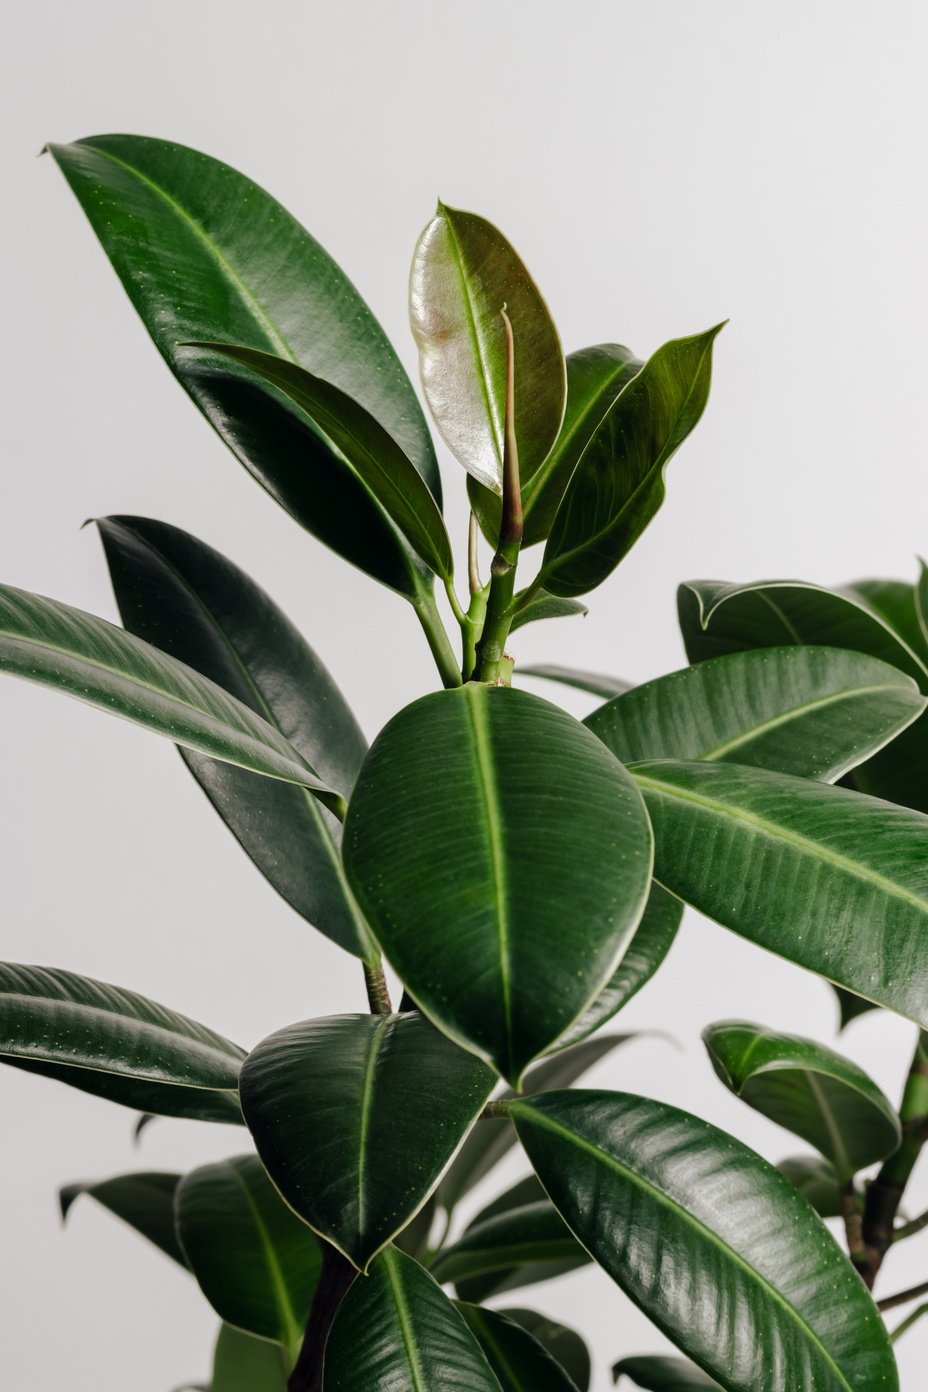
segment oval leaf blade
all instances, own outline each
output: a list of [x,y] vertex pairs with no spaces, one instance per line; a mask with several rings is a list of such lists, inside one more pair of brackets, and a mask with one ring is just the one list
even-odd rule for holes
[[376,740],[360,774],[346,821],[344,851],[349,879],[372,929],[415,1000],[440,1028],[489,1061],[515,1086],[531,1060],[553,1044],[608,982],[643,910],[650,876],[650,833],[643,809],[624,770],[599,741],[563,711],[521,691],[472,684],[419,699],[394,718]]
[[503,1392],[577,1392],[576,1385],[543,1345],[519,1324],[501,1313],[463,1302],[457,1307],[486,1356]]
[[[322,662],[268,595],[220,553],[182,530],[149,519],[120,516],[97,520],[122,621],[126,629],[211,679],[274,726],[325,780],[347,797],[366,753],[366,742],[348,706]],[[260,871],[296,911],[343,948],[365,958],[374,952],[366,926],[347,886],[340,855],[341,826],[315,797],[298,787],[265,778],[188,750],[181,755],[210,801]]]
[[752,1151],[700,1119],[653,1100],[619,1093],[566,1091],[509,1104],[519,1135],[540,1178],[570,1227],[613,1279],[673,1342],[728,1392],[754,1392],[775,1386],[845,1392],[872,1387],[898,1390],[898,1378],[886,1330],[862,1281],[815,1214],[787,1180]]
[[496,1079],[489,1067],[455,1045],[416,1012],[389,1016],[349,1015],[309,1021],[281,1030],[259,1045],[247,1058],[241,1082],[243,1111],[265,1165],[284,1198],[304,1220],[362,1270],[423,1206],[489,1097]]
[[391,1247],[384,1250],[373,1263],[368,1277],[356,1279],[340,1306],[325,1348],[324,1392],[460,1392],[502,1392],[480,1347],[458,1311],[429,1275],[412,1258]]
[[82,1194],[87,1194],[146,1238],[181,1266],[188,1266],[176,1235],[174,1208],[174,1195],[182,1175],[162,1172],[138,1172],[96,1182],[71,1184],[61,1189],[59,1195],[62,1219],[66,1218],[75,1200]]
[[200,1167],[186,1176],[178,1187],[175,1201],[178,1237],[190,1267],[208,1301],[227,1324],[276,1343],[292,1353],[298,1351],[321,1267],[321,1253],[315,1236],[281,1199],[256,1156],[246,1155]]
[[881,1090],[858,1065],[812,1040],[777,1033],[747,1022],[731,1021],[708,1026],[702,1036],[715,1072],[728,1089],[751,1107],[815,1146],[833,1165],[841,1182],[897,1150],[902,1137],[898,1116]]
[[506,391],[506,338],[500,311],[505,308],[512,325],[515,344],[515,427],[522,484],[532,478],[549,452],[561,426],[566,398],[566,370],[558,333],[540,293],[517,254],[501,233],[484,218],[440,205],[436,215],[423,232],[415,250],[410,281],[410,321],[419,350],[421,375],[426,398],[437,426],[452,452],[476,480],[495,493],[501,493]]
[[685,763],[666,760],[634,767],[634,775],[646,798],[655,833],[655,877],[686,902],[749,940],[925,1026],[928,1015],[928,816],[840,788],[733,764]]
[[120,1104],[156,1114],[235,1123],[242,1121],[238,1100],[238,1075],[245,1052],[216,1033],[135,993],[61,970],[6,963],[0,965],[0,1061],[57,1080]]

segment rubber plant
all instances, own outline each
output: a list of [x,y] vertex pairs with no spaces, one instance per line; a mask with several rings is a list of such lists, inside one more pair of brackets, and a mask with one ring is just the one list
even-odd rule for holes
[[[435,448],[414,390],[377,321],[334,261],[273,198],[229,167],[171,142],[113,134],[49,148],[169,369],[245,468],[301,527],[410,605],[436,663],[435,687],[394,716],[370,746],[321,660],[265,592],[210,545],[165,523],[128,515],[96,520],[124,627],[19,589],[0,591],[0,665],[167,736],[255,866],[304,920],[358,961],[367,1009],[284,1025],[248,1052],[198,1023],[128,990],[46,967],[5,964],[0,971],[0,1054],[5,1062],[153,1115],[245,1124],[237,1155],[186,1174],[140,1172],[62,1189],[62,1212],[84,1193],[133,1226],[192,1276],[220,1319],[211,1392],[587,1392],[592,1370],[582,1335],[521,1305],[523,1288],[592,1262],[653,1321],[681,1356],[624,1354],[612,1372],[637,1387],[762,1392],[891,1392],[899,1386],[890,1335],[871,1292],[890,1248],[928,1223],[902,1214],[904,1190],[928,1135],[928,1034],[920,1034],[898,1108],[858,1066],[823,1044],[746,1020],[710,1024],[704,1040],[722,1084],[810,1147],[775,1167],[730,1134],[657,1099],[572,1085],[629,1036],[599,1032],[662,965],[687,905],[838,987],[842,1021],[879,1006],[928,1028],[928,583],[870,581],[832,590],[795,581],[684,584],[679,611],[690,667],[639,686],[554,665],[524,671],[591,692],[600,702],[583,722],[520,686],[513,655],[522,625],[575,614],[629,552],[662,504],[667,462],[701,419],[719,326],[665,344],[645,359],[611,342],[565,354],[543,297],[514,249],[483,217],[440,205],[414,248],[409,303],[425,398],[444,444],[466,471],[471,520],[461,587],[443,514]],[[517,1145],[526,1155],[525,1177],[495,1197],[474,1192]],[[402,1000],[390,1003],[383,959],[402,983]],[[883,1310],[918,1296],[918,1289],[882,1299]]]

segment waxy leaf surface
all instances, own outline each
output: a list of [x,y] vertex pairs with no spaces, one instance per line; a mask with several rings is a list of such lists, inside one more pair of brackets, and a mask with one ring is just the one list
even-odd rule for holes
[[860,1278],[814,1212],[783,1176],[747,1147],[702,1120],[661,1103],[628,1094],[580,1091],[555,1093],[512,1103],[510,1110],[531,1161],[560,1212],[586,1248],[658,1328],[728,1392],[780,1392],[784,1388],[836,1392],[860,1392],[864,1387],[896,1392],[898,1380],[885,1326]]
[[[323,779],[347,798],[365,755],[367,744],[352,714],[323,663],[269,596],[219,552],[179,529],[148,519],[122,516],[97,520],[122,620],[126,629],[211,679],[276,728]],[[340,855],[341,826],[317,799],[305,790],[184,749],[181,756],[221,817],[270,884],[305,918],[338,944],[359,956],[373,955],[369,934],[346,883]]]
[[587,607],[578,601],[540,594],[516,614],[511,624],[510,633],[514,632],[528,624],[540,620],[578,615],[585,616],[588,612]]
[[589,1255],[576,1239],[550,1201],[544,1199],[522,1205],[474,1222],[454,1244],[443,1249],[430,1268],[438,1281],[459,1283],[479,1277],[492,1277],[505,1274],[507,1280],[489,1281],[481,1297],[506,1289],[512,1289],[555,1277],[588,1263]]
[[578,1392],[577,1386],[541,1343],[521,1325],[501,1313],[463,1302],[457,1306],[472,1333],[482,1348],[503,1392]]
[[241,1124],[237,1088],[243,1050],[198,1023],[132,992],[61,970],[7,963],[0,964],[0,1061],[46,1076],[123,1105],[162,1115]]
[[187,1267],[186,1259],[176,1236],[174,1205],[175,1192],[181,1176],[175,1173],[157,1172],[139,1172],[119,1176],[103,1181],[71,1184],[60,1189],[59,1196],[62,1219],[66,1218],[75,1200],[84,1193],[91,1197],[146,1238],[180,1265]]
[[639,1356],[622,1359],[612,1366],[613,1379],[618,1382],[624,1377],[647,1392],[719,1392],[719,1384],[702,1372],[694,1365],[682,1359],[660,1356]]
[[509,1319],[519,1324],[535,1337],[567,1372],[580,1392],[588,1392],[591,1374],[591,1362],[589,1352],[583,1339],[576,1331],[532,1310],[521,1308],[508,1308],[500,1312]]
[[489,1061],[515,1086],[531,1060],[552,1046],[608,983],[643,911],[650,879],[650,829],[635,787],[619,763],[592,734],[558,708],[518,690],[472,684],[417,700],[394,718],[376,740],[358,778],[345,826],[344,853],[351,885],[378,940],[419,1006],[448,1034]]
[[459,1048],[416,1011],[391,1016],[345,1015],[309,1021],[283,1029],[262,1042],[248,1057],[242,1074],[242,1107],[262,1159],[279,1190],[298,1214],[362,1270],[422,1207],[488,1099],[496,1081],[491,1068]]

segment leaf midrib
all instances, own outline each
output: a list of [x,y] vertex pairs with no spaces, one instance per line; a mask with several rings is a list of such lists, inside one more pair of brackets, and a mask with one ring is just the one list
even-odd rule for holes
[[476,374],[480,387],[487,415],[492,424],[495,450],[498,464],[502,469],[503,453],[503,423],[499,416],[497,405],[491,394],[489,385],[490,371],[478,325],[476,312],[471,296],[459,240],[451,220],[445,209],[442,214],[452,243],[453,260],[462,294],[469,334],[479,363],[480,371]]
[[403,1289],[400,1274],[395,1268],[393,1255],[387,1250],[383,1256],[384,1267],[388,1284],[392,1295],[408,1364],[414,1383],[414,1392],[430,1392],[425,1378]]
[[363,1235],[365,1227],[367,1203],[367,1148],[374,1097],[374,1079],[381,1054],[383,1033],[390,1027],[389,1017],[382,1017],[375,1022],[371,1030],[367,1054],[364,1065],[359,1115],[357,1171],[358,1215],[358,1232]]

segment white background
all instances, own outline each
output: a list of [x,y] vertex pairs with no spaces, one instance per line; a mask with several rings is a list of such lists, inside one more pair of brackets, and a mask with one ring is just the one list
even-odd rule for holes
[[[546,294],[568,350],[611,338],[646,355],[667,338],[702,330],[726,316],[708,414],[670,469],[668,504],[620,572],[594,595],[589,619],[533,628],[518,642],[518,658],[554,659],[643,679],[684,664],[674,616],[675,584],[686,578],[914,576],[914,553],[928,549],[925,467],[925,7],[918,3],[573,0],[492,0],[357,2],[37,0],[6,11],[2,89],[3,268],[2,579],[115,616],[91,514],[127,510],[173,521],[229,553],[281,601],[334,671],[369,734],[436,679],[405,604],[323,550],[259,491],[197,415],[160,362],[54,165],[36,157],[42,144],[118,129],[176,139],[226,159],[275,193],[346,267],[414,370],[404,302],[409,254],[437,196],[496,220],[519,248]],[[70,968],[143,991],[250,1045],[274,1028],[304,1016],[364,1008],[359,969],[280,903],[241,854],[168,745],[40,689],[9,681],[0,688],[2,957]],[[56,1185],[136,1167],[181,1168],[244,1148],[239,1130],[161,1120],[132,1148],[132,1113],[13,1070],[0,1070],[0,1362],[3,1386],[50,1392],[166,1392],[184,1378],[207,1375],[214,1318],[186,1276],[102,1210],[81,1202],[63,1234],[56,1217]],[[666,969],[627,1010],[621,1026],[671,1030],[684,1051],[650,1038],[625,1047],[595,1074],[596,1083],[640,1090],[699,1111],[777,1159],[802,1147],[729,1097],[712,1075],[698,1037],[705,1023],[735,1014],[834,1041],[835,1009],[827,986],[690,914]],[[590,1271],[525,1293],[525,1301],[582,1326],[593,1341],[599,1392],[617,1354],[660,1350],[663,1341],[604,1276]],[[854,1023],[841,1045],[896,1097],[914,1029],[886,1015]],[[928,1277],[928,1234],[888,1259],[883,1292]],[[922,1388],[928,1323],[900,1346],[906,1392]],[[462,539],[463,475],[444,457],[449,513]]]

